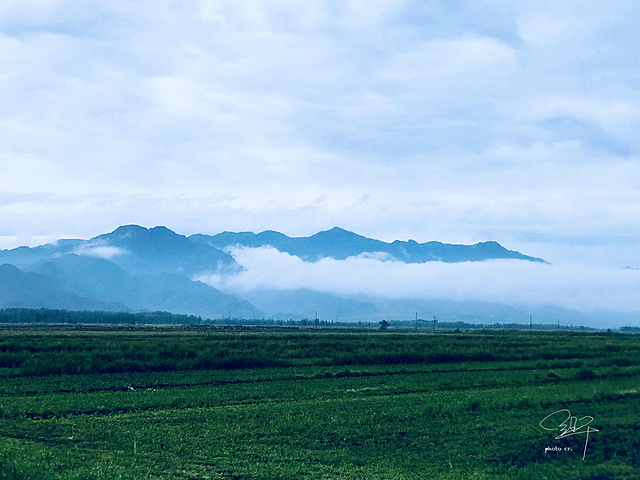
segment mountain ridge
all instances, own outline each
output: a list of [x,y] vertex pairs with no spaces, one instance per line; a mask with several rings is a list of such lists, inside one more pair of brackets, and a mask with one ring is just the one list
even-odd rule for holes
[[339,227],[334,227],[329,230],[322,231],[308,237],[290,237],[282,233],[269,230],[258,233],[248,232],[224,232],[214,235],[193,234],[187,238],[223,250],[236,246],[249,248],[272,247],[281,252],[296,256],[307,262],[315,262],[325,258],[340,260],[365,254],[385,254],[390,256],[389,260],[395,260],[407,263],[425,263],[431,261],[451,263],[497,259],[511,259],[542,263],[549,263],[542,259],[526,255],[519,252],[507,249],[495,241],[480,242],[472,245],[450,244],[434,241],[419,243],[414,240],[396,240],[390,243],[366,237]]
[[[60,239],[54,242],[34,247],[21,246],[13,249],[0,250],[0,261],[16,265],[34,263],[52,256],[73,253],[86,256],[106,257],[127,269],[126,261],[118,257],[136,256],[162,263],[163,271],[199,269],[206,268],[210,270],[239,268],[234,258],[224,250],[232,246],[255,248],[270,246],[282,252],[297,256],[306,261],[317,261],[323,258],[332,258],[340,260],[364,254],[386,253],[396,260],[408,263],[424,263],[430,261],[441,261],[449,263],[495,259],[512,259],[543,263],[548,263],[544,259],[526,255],[514,250],[510,250],[493,240],[481,242],[472,245],[443,243],[438,241],[419,243],[412,239],[386,242],[364,236],[337,226],[308,236],[292,237],[274,230],[267,230],[257,233],[249,231],[239,232],[224,231],[213,235],[199,233],[187,236],[176,233],[165,226],[148,228],[133,224],[119,226],[112,232],[98,235],[87,240],[77,239]],[[131,270],[141,267],[128,265]],[[148,264],[142,270],[148,273]]]

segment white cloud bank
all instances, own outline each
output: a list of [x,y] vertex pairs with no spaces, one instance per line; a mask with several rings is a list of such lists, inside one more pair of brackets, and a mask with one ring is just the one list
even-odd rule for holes
[[277,289],[307,288],[340,295],[372,295],[398,299],[409,298],[429,298],[451,300],[472,300],[513,304],[550,304],[583,311],[606,310],[625,312],[640,312],[640,271],[573,265],[558,266],[514,260],[501,260],[447,264],[439,262],[412,264],[359,257],[344,260],[324,259],[314,263],[307,263],[298,258],[271,248],[236,248],[230,252],[246,270],[234,276],[206,275],[198,279],[212,286],[223,290],[239,292],[264,288]]
[[473,74],[488,68],[493,69],[493,74],[501,65],[506,65],[516,60],[515,50],[508,46],[492,38],[472,38],[448,40],[435,40],[426,42],[417,49],[399,54],[393,61],[389,69],[383,72],[383,77],[394,80],[409,81],[423,79],[445,77],[463,74]]

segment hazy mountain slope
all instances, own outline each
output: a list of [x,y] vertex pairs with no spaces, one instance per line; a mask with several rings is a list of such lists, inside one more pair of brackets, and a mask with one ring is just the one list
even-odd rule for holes
[[30,272],[25,272],[10,264],[0,265],[0,308],[20,307],[31,308],[47,308],[77,310],[126,310],[125,306],[102,301],[79,295],[64,289],[51,279],[45,276]]
[[256,308],[246,300],[240,299],[233,295],[225,294],[214,288],[200,282],[192,281],[178,275],[162,273],[157,275],[142,276],[138,277],[143,294],[139,295],[139,302],[136,307],[142,310],[165,310],[174,313],[181,313],[197,315],[210,318],[221,318],[229,316],[233,318],[260,318],[264,316],[262,312]]
[[45,275],[66,289],[80,295],[90,296],[105,302],[120,303],[135,311],[148,310],[160,310],[212,317],[227,316],[231,310],[237,317],[261,317],[261,312],[247,302],[221,292],[210,286],[173,274],[162,273],[145,275],[130,275],[117,265],[105,259],[86,257],[72,254],[41,262],[34,267],[36,272]]
[[227,232],[211,236],[203,235],[194,235],[189,238],[196,242],[203,243],[221,249],[231,246],[240,246],[253,248],[269,246],[311,262],[326,258],[340,260],[359,255],[381,253],[405,263],[423,263],[431,261],[440,261],[449,263],[495,259],[516,259],[535,262],[544,262],[544,260],[524,255],[519,252],[508,250],[495,241],[484,242],[473,245],[455,245],[432,241],[420,244],[414,241],[395,241],[390,243],[368,238],[336,227],[308,237],[289,237],[278,232],[268,231],[257,234],[250,232],[235,233]]
[[373,303],[361,301],[307,289],[279,290],[260,289],[244,293],[243,297],[260,309],[269,317],[281,319],[299,319],[303,318],[314,319],[317,312],[319,317],[329,320],[341,319],[345,320],[374,318],[378,316],[378,310]]
[[110,302],[118,302],[133,307],[139,294],[139,289],[134,278],[129,275],[117,265],[105,259],[82,256],[74,254],[69,254],[40,262],[32,267],[32,271],[48,277],[58,285],[79,295],[89,296]]
[[431,261],[440,261],[448,263],[471,261],[481,261],[493,259],[515,259],[536,262],[544,262],[544,260],[524,255],[519,252],[508,250],[498,243],[493,241],[479,243],[471,245],[446,244],[439,242],[433,241],[420,244],[412,240],[407,241],[393,241],[385,251],[399,260],[409,263],[423,263]]
[[20,247],[10,250],[0,250],[0,264],[11,264],[21,268],[28,265],[57,256],[73,252],[78,246],[85,242],[84,240],[74,239],[62,239],[52,243],[35,247]]
[[24,247],[0,252],[0,259],[13,262],[34,273],[26,273],[6,267],[1,295],[5,306],[25,306],[76,309],[162,310],[221,318],[230,314],[240,317],[259,317],[263,314],[247,302],[221,292],[200,282],[191,281],[191,277],[206,272],[238,272],[241,268],[232,256],[206,244],[195,242],[164,227],[147,228],[129,225],[88,240],[63,240],[33,248]]

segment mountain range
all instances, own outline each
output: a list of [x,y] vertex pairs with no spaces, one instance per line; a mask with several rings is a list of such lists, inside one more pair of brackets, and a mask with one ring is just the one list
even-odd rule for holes
[[413,240],[388,243],[378,240],[365,237],[338,227],[307,237],[290,237],[275,231],[265,231],[261,233],[244,232],[240,233],[226,232],[211,236],[196,234],[188,238],[198,243],[225,250],[230,246],[237,246],[250,248],[271,247],[288,254],[296,256],[307,262],[313,262],[326,258],[341,260],[362,255],[376,255],[376,257],[408,263],[423,263],[434,261],[450,263],[496,259],[514,259],[545,263],[543,259],[531,257],[505,248],[498,243],[493,241],[479,243],[472,245],[463,245],[447,244],[435,241],[420,243]]
[[[337,227],[306,237],[290,237],[277,231],[251,232],[225,232],[214,235],[180,235],[165,227],[147,228],[135,225],[127,225],[88,240],[66,239],[35,247],[21,247],[9,250],[0,250],[0,308],[17,307],[40,307],[76,310],[139,311],[164,311],[197,315],[207,318],[224,318],[228,316],[239,318],[309,318],[319,311],[331,318],[369,320],[375,321],[391,315],[404,315],[416,305],[387,299],[336,295],[304,288],[282,289],[266,286],[247,291],[221,291],[197,279],[209,274],[229,279],[246,270],[231,253],[238,248],[271,248],[309,263],[329,258],[339,261],[355,257],[412,264],[431,262],[476,262],[499,259],[539,263],[547,263],[542,259],[528,256],[491,241],[469,245],[455,245],[436,242],[395,241],[390,243],[365,237]],[[273,264],[274,275],[278,275],[279,265]],[[459,301],[456,306],[451,311],[462,311]],[[441,303],[443,313],[447,306]]]

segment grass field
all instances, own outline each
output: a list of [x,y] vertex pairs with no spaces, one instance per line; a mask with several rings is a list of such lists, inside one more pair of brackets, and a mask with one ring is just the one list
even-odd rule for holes
[[412,333],[261,330],[229,331],[158,329],[0,329],[0,479],[291,479],[640,479],[640,336],[605,333],[535,332],[482,332],[429,335]]

